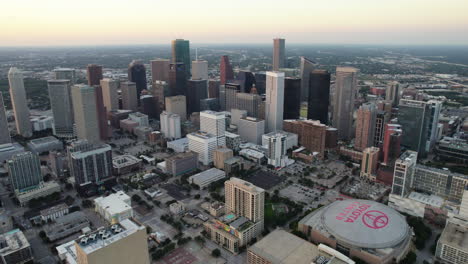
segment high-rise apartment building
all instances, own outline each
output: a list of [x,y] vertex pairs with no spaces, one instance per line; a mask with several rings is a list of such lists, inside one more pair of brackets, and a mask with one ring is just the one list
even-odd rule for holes
[[387,85],[385,97],[386,100],[391,102],[393,106],[398,106],[399,102],[399,92],[400,94],[399,87],[399,83],[397,82],[392,82]]
[[54,121],[54,135],[66,138],[73,137],[74,131],[74,119],[71,96],[71,89],[69,80],[48,80],[48,86],[49,98],[53,115]]
[[194,60],[196,61],[192,61],[192,79],[195,80],[208,80],[208,62],[205,60]]
[[[325,70],[312,70],[307,75],[307,79],[309,81],[305,84],[303,79],[301,84],[306,85],[306,88],[303,87],[302,91],[306,90],[307,92],[306,96],[308,104],[307,118],[313,120],[318,120],[322,123],[327,125],[329,121],[328,116],[329,107],[330,101],[330,81],[331,77],[329,72]],[[310,63],[303,67],[306,68],[313,68],[313,66],[306,66],[310,64]]]
[[190,115],[194,112],[200,112],[200,100],[208,98],[207,89],[208,91],[208,83],[206,79],[192,79],[188,81],[187,90],[187,96],[189,99],[187,102],[187,114]]
[[76,136],[80,139],[85,139],[93,143],[100,142],[100,133],[98,115],[96,103],[96,95],[95,88],[87,85],[80,84],[78,85],[74,85],[71,90],[72,92],[73,109],[76,131]]
[[[310,75],[316,66],[316,63],[307,58],[303,57],[301,57],[300,67],[301,87],[301,101],[307,101],[309,100],[310,86]],[[319,85],[322,83],[318,83],[314,82],[313,84],[317,87],[321,87],[326,88],[321,86],[326,84]],[[320,119],[314,118],[308,118],[311,119],[318,120]],[[320,77],[322,75],[320,75],[316,77]],[[328,81],[328,87],[329,85],[329,79]],[[321,89],[319,88],[314,88],[317,89]],[[329,86],[328,89],[329,91]],[[316,90],[319,91],[321,90]]]
[[169,68],[170,60],[166,59],[154,59],[156,60],[151,60],[151,70],[152,80],[153,84],[156,81],[161,81],[168,82],[169,78]]
[[293,133],[298,135],[298,140],[300,145],[306,148],[308,151],[317,153],[319,159],[324,159],[325,157],[326,141],[327,127],[326,125],[317,120],[285,120],[283,124],[283,129],[288,132]]
[[123,109],[128,110],[137,111],[138,109],[138,95],[136,85],[134,82],[121,82],[120,87],[121,87],[122,107]]
[[225,206],[226,214],[232,213],[238,216],[242,216],[248,219],[253,222],[264,222],[264,202],[265,190],[239,178],[232,177],[225,182]]
[[274,38],[276,39],[273,39],[273,60],[272,69],[273,71],[277,71],[282,68],[285,68],[286,63],[285,50],[285,39],[278,38]]
[[69,80],[70,84],[72,85],[76,83],[76,74],[75,69],[69,68],[58,68],[53,70],[55,80]]
[[228,82],[234,79],[234,75],[232,67],[230,63],[229,58],[227,55],[223,55],[222,57],[221,55],[220,66],[220,85],[224,85]]
[[145,66],[142,62],[137,60],[134,60],[129,64],[128,69],[128,81],[135,83],[136,87],[138,105],[140,105],[138,100],[140,95],[143,90],[147,90],[147,85],[146,70]]
[[172,63],[182,63],[185,65],[185,69],[184,69],[186,73],[187,79],[190,78],[191,74],[191,64],[190,51],[190,47],[189,40],[179,39],[177,39],[172,41]]
[[379,157],[379,148],[373,147],[368,147],[363,150],[361,167],[361,171],[360,175],[362,178],[366,178],[372,181],[375,181],[376,177],[377,170]]
[[39,157],[31,152],[27,151],[13,155],[12,159],[7,161],[7,165],[10,181],[15,192],[22,193],[37,188],[42,181],[43,181],[42,177]]
[[29,109],[27,103],[26,93],[24,85],[23,74],[18,68],[12,67],[8,73],[8,77],[10,89],[9,89],[11,101],[15,118],[16,128],[18,134],[24,137],[32,137],[32,126],[31,126]]
[[208,111],[204,111],[200,113],[200,130],[207,133],[214,135],[216,138],[217,146],[226,146],[225,130],[226,126],[226,115],[221,112]]
[[165,97],[165,102],[166,112],[167,112],[179,115],[182,123],[186,121],[187,119],[187,108],[186,97],[183,95],[180,95],[176,96]]
[[267,72],[266,87],[266,104],[265,109],[266,131],[269,132],[273,132],[278,130],[282,130],[283,121],[284,103],[284,90],[285,76],[283,72]]
[[173,140],[176,139],[181,138],[181,119],[179,115],[177,114],[172,113],[164,111],[160,116],[160,124],[161,128],[160,130],[163,134],[165,138]]
[[6,116],[6,112],[2,94],[0,91],[0,145],[7,144],[11,143],[11,139],[8,127],[8,121]]
[[169,96],[186,95],[187,91],[187,82],[188,76],[186,70],[186,65],[182,63],[171,63],[169,66]]
[[393,181],[392,190],[391,192],[392,194],[404,197],[411,191],[411,185],[413,181],[414,172],[416,167],[417,161],[418,153],[414,151],[408,150],[401,155],[399,159],[396,160]]
[[286,77],[284,87],[284,108],[283,119],[297,119],[300,117],[301,97],[301,79],[299,78]]
[[356,150],[362,151],[367,148],[373,146],[374,141],[374,137],[376,117],[376,112],[377,112],[375,104],[371,103],[365,103],[358,109],[357,113],[356,126],[355,124],[356,129],[356,133],[355,142],[354,146]]
[[103,104],[107,111],[110,111],[119,109],[119,97],[118,92],[119,86],[119,82],[120,81],[112,79],[106,78],[100,81],[100,85],[102,89],[103,97]]
[[287,156],[286,157],[287,150],[286,141],[288,136],[283,133],[277,133],[273,132],[262,136],[262,140],[267,142],[262,144],[267,147],[267,151],[266,156],[268,160],[268,165],[272,165],[276,168],[281,168],[286,166]]
[[90,65],[87,65],[87,76],[88,84],[89,86],[100,85],[100,80],[104,79],[103,78],[103,69],[101,65],[92,64],[88,64]]
[[335,92],[333,100],[333,127],[338,128],[338,138],[344,140],[351,140],[353,133],[353,117],[354,105],[357,89],[357,79],[358,69],[351,67],[337,67],[336,72],[336,83]]
[[187,134],[187,137],[189,145],[189,150],[198,153],[198,160],[204,165],[208,165],[213,162],[213,151],[218,147],[217,140],[217,136],[202,131],[198,131],[193,133]]
[[75,184],[80,185],[86,185],[91,183],[96,184],[100,184],[110,178],[112,178],[112,150],[110,145],[100,143],[93,144],[85,140],[74,141],[68,148],[67,147],[70,172],[71,176],[75,178]]
[[262,135],[265,134],[265,120],[253,117],[251,117],[247,116],[246,118],[242,118],[239,120],[238,129],[238,133],[244,141],[260,145],[262,144]]

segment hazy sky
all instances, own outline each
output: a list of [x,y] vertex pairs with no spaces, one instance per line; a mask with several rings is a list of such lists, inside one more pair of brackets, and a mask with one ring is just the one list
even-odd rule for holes
[[270,43],[273,37],[284,37],[288,43],[337,43],[360,44],[468,44],[468,0],[280,0],[77,0],[6,0],[1,2],[0,31],[0,46],[68,45],[137,44],[169,44],[170,40],[177,38],[189,39],[193,43]]

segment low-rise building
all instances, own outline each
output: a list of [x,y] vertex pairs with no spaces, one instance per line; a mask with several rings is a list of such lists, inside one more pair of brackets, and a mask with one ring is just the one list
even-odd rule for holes
[[185,207],[183,203],[179,202],[175,202],[169,205],[169,210],[172,214],[177,215],[181,214],[185,211]]
[[130,155],[120,155],[122,156],[113,157],[112,161],[113,169],[113,174],[116,175],[123,175],[134,171],[138,171],[141,167],[142,164],[142,160],[137,158],[137,157]]
[[142,141],[148,141],[149,136],[153,131],[153,129],[151,127],[147,126],[139,126],[135,128],[134,128],[133,132],[135,136],[137,136],[138,139]]
[[468,164],[468,143],[466,140],[449,137],[445,137],[438,142],[436,146],[435,153],[442,159],[463,164]]
[[167,148],[170,149],[174,150],[176,152],[180,153],[185,152],[189,150],[189,143],[188,138],[184,137],[176,140],[167,142]]
[[50,220],[51,221],[53,221],[69,213],[69,206],[64,203],[61,203],[57,205],[40,211],[40,214],[42,221],[46,222]]
[[133,217],[133,210],[131,206],[131,200],[129,196],[122,191],[119,192],[108,195],[110,196],[96,198],[94,201],[95,203],[95,210],[106,220],[110,223],[113,224],[120,222],[125,219]]
[[39,154],[56,150],[61,150],[63,149],[63,145],[61,141],[56,138],[52,136],[48,136],[48,137],[39,138],[31,140],[29,142],[27,145],[30,150],[34,153]]
[[452,221],[448,220],[446,225],[437,243],[436,251],[435,255],[438,260],[444,263],[457,264],[463,264],[468,263],[468,220],[456,221]]
[[224,164],[226,160],[232,157],[233,157],[233,152],[231,149],[227,148],[219,148],[214,151],[214,158],[213,156],[214,162],[214,166],[219,169],[223,169],[224,171]]
[[34,258],[32,252],[31,247],[23,232],[18,229],[15,229],[1,235],[0,236],[0,263],[9,264],[18,264],[31,262]]
[[122,131],[129,133],[133,133],[134,129],[139,126],[138,122],[136,122],[132,120],[128,119],[123,119],[125,120],[120,120],[120,124],[119,126]]
[[191,152],[180,153],[165,159],[166,165],[166,172],[172,175],[173,176],[177,176],[194,171],[198,168],[198,153],[197,153],[190,151]]
[[60,192],[61,190],[60,185],[56,182],[50,181],[52,182],[41,182],[37,188],[26,191],[27,192],[16,193],[16,197],[21,206],[26,206],[30,200],[50,195],[56,192]]
[[58,218],[54,224],[47,226],[44,229],[46,235],[50,241],[55,241],[69,236],[75,233],[79,232],[84,228],[89,227],[90,223],[84,213],[80,211],[75,212],[71,213]]
[[202,204],[201,207],[210,213],[210,215],[214,216],[215,217],[219,217],[225,214],[225,207],[224,203],[215,201],[217,202],[211,202],[213,203],[207,202]]
[[216,168],[212,168],[210,169],[194,175],[188,178],[189,183],[194,184],[200,187],[201,189],[208,186],[210,184],[217,181],[222,179],[226,176],[225,172]]
[[243,169],[244,167],[243,160],[241,157],[238,156],[232,157],[224,161],[224,170],[227,175],[230,175]]

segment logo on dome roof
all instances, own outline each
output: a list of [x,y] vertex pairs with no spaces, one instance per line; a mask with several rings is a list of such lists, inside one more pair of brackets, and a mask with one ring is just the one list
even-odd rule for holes
[[388,215],[380,211],[374,210],[373,210],[366,212],[362,217],[362,222],[368,227],[374,229],[380,229],[385,227],[388,225],[389,221]]

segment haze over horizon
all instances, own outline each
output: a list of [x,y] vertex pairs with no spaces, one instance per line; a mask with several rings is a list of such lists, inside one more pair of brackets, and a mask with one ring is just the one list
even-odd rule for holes
[[461,0],[414,0],[410,1],[398,0],[391,1],[387,0],[378,1],[364,0],[357,1],[341,0],[332,0],[324,2],[301,0],[280,1],[272,0],[263,0],[253,1],[241,0],[233,2],[210,0],[192,1],[184,0],[180,1],[120,0],[116,1],[106,0],[96,1],[86,0],[80,1],[78,5],[72,5],[68,2],[56,0],[35,1],[31,0],[20,0],[4,3],[1,8],[5,15],[0,18],[0,22],[3,26],[1,46],[54,46],[168,44],[172,39],[181,38],[188,39],[193,43],[209,43],[213,44],[226,43],[237,44],[248,43],[257,44],[270,43],[273,37],[286,37],[287,43],[306,44],[348,44],[419,45],[468,45],[468,17],[466,13],[468,2]]

